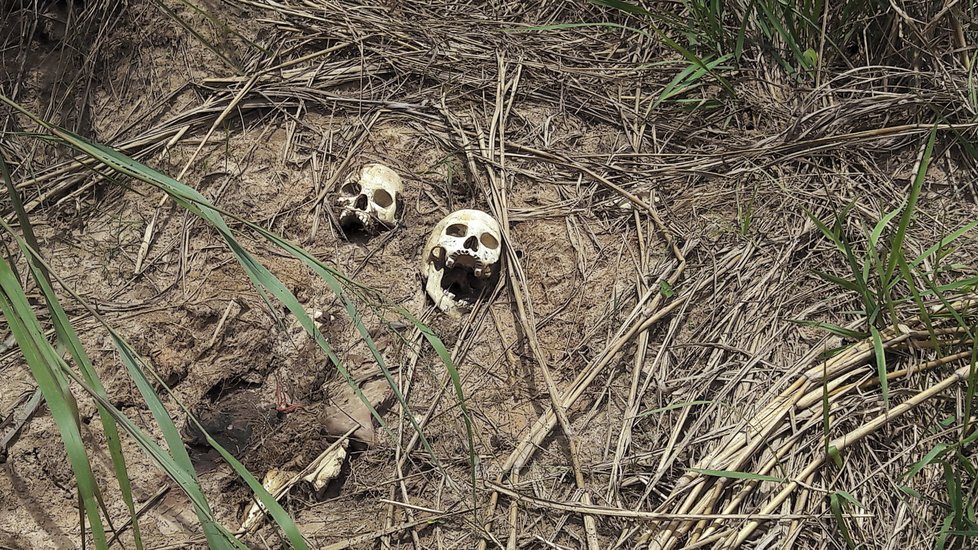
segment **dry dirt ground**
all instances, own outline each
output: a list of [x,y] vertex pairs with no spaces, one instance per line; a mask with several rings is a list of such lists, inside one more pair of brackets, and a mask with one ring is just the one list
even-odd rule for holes
[[[692,512],[757,514],[784,485],[698,475],[718,449],[754,428],[751,419],[815,364],[813,352],[841,343],[796,319],[851,323],[852,295],[816,277],[816,269],[844,274],[845,264],[804,212],[826,219],[855,199],[853,236],[904,201],[930,124],[967,121],[966,77],[922,62],[911,80],[900,66],[839,71],[828,86],[798,82],[757,59],[743,72],[730,72],[736,99],[709,77],[677,97],[704,103],[660,102],[659,94],[689,63],[652,36],[601,26],[527,31],[526,26],[603,21],[640,25],[617,11],[584,3],[484,3],[388,2],[371,6],[329,1],[133,1],[115,7],[89,2],[3,2],[0,91],[61,127],[116,148],[192,186],[225,211],[283,236],[384,297],[376,310],[359,300],[367,327],[376,335],[411,411],[371,393],[387,419],[373,443],[354,443],[339,477],[321,492],[298,486],[283,501],[312,547],[465,548],[631,547],[656,542],[675,548],[744,531],[750,517],[683,516]],[[180,427],[187,425],[182,402],[255,474],[303,467],[350,428],[342,413],[362,414],[330,362],[280,305],[264,303],[216,232],[148,185],[77,167],[63,150],[24,135],[36,128],[5,110],[0,150],[13,169],[51,268],[123,334],[172,391],[163,398]],[[774,515],[744,537],[749,546],[845,547],[826,495],[844,490],[863,506],[845,510],[849,532],[872,547],[928,547],[947,512],[941,468],[931,467],[906,483],[927,498],[912,498],[894,488],[900,475],[937,443],[955,438],[939,420],[963,415],[960,383],[873,432],[845,455],[846,468],[805,470],[824,445],[820,409],[793,408],[759,448],[714,468],[758,472],[777,454],[773,475],[801,482],[788,499],[763,512]],[[0,470],[0,548],[77,548],[80,540],[74,480],[53,421],[43,406],[14,441]],[[460,320],[441,315],[426,299],[419,270],[421,247],[437,220],[459,207],[484,209],[506,223],[505,245],[513,252],[497,292]],[[339,300],[315,274],[232,221],[244,244],[292,290],[364,388],[381,376]],[[916,251],[976,218],[973,169],[950,132],[941,132],[908,243]],[[124,438],[147,548],[199,547],[204,541],[187,499],[132,443]],[[372,236],[342,234],[331,207],[339,185],[368,161],[388,164],[404,181],[403,219],[394,229]],[[153,422],[106,335],[83,307],[68,307],[116,407],[151,431]],[[250,501],[247,488],[192,429],[183,431],[218,519],[237,530]],[[401,306],[426,321],[453,352],[473,426],[477,482],[473,491],[466,427],[443,363],[389,305]],[[80,397],[83,431],[117,528],[127,520],[92,402]],[[879,388],[860,386],[835,402],[832,438],[864,425],[883,411]],[[7,346],[0,360],[0,416],[7,418],[35,387],[18,350]],[[958,365],[893,380],[890,399],[901,403],[947,376]],[[254,548],[284,547],[274,524],[242,536]],[[971,239],[964,238],[951,277],[974,275]],[[909,366],[934,354],[924,347],[893,351],[893,365]],[[864,356],[851,367],[852,381],[872,381],[875,366]],[[423,424],[430,451],[416,442],[408,414]],[[548,416],[556,399],[570,426]],[[680,4],[655,5],[679,13]]]

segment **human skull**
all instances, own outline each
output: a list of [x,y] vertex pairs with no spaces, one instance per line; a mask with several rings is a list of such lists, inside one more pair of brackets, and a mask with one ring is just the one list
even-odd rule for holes
[[440,310],[453,315],[471,308],[483,291],[491,289],[498,279],[502,246],[500,227],[490,215],[478,210],[465,209],[451,213],[435,226],[424,248],[421,263],[422,272],[426,279],[426,291]]
[[336,201],[339,211],[339,223],[344,230],[361,229],[368,233],[390,228],[396,225],[398,205],[402,189],[401,177],[391,169],[381,164],[366,164],[361,170],[358,178],[352,178],[340,188],[340,195]]

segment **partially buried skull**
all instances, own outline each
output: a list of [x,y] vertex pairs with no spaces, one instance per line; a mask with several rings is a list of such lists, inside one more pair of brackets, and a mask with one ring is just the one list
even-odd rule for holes
[[339,196],[336,201],[339,211],[338,221],[345,231],[360,230],[369,233],[391,228],[396,224],[399,199],[402,192],[402,182],[400,176],[391,169],[381,164],[367,164],[361,170],[358,178],[353,178],[341,187]]
[[502,247],[500,228],[497,221],[483,211],[467,209],[457,211],[449,215],[437,224],[423,249],[421,263],[422,272],[426,279],[426,291],[440,310],[453,315],[470,309],[483,291],[490,290],[498,280]]

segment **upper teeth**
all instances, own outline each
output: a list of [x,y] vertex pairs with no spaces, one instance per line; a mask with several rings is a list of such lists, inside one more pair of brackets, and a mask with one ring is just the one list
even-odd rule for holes
[[449,268],[453,267],[455,263],[455,259],[453,258],[448,258],[446,262],[446,266]]

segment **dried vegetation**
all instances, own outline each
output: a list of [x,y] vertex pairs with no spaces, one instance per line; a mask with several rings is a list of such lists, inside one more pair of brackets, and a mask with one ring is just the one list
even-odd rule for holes
[[[357,295],[365,324],[374,332],[410,411],[394,404],[377,444],[351,454],[341,478],[324,492],[295,490],[283,502],[312,547],[702,548],[967,548],[976,536],[975,283],[973,222],[978,212],[975,65],[978,13],[969,2],[645,2],[394,2],[378,5],[322,0],[21,2],[3,5],[2,93],[50,122],[107,144],[198,189],[242,228],[247,220],[304,246],[327,264],[381,293]],[[214,235],[153,188],[32,136],[39,126],[7,108],[0,149],[54,268],[128,337],[184,402],[202,414],[243,401],[249,432],[234,450],[257,477],[272,469],[299,472],[350,427],[332,415],[359,402],[336,399],[344,383],[320,352],[254,292]],[[437,315],[425,302],[417,272],[419,250],[434,222],[457,208],[489,210],[501,222],[507,253],[502,285],[460,322]],[[345,177],[368,160],[386,162],[404,177],[407,209],[402,225],[370,240],[347,240],[339,230],[329,202]],[[322,310],[321,329],[363,388],[379,376],[375,359],[326,287],[274,247],[253,236],[242,237],[310,310]],[[186,502],[150,464],[135,459],[136,504],[145,505],[144,539],[202,544]],[[39,487],[70,493],[64,467],[42,457],[56,431],[38,415],[9,452]],[[228,469],[198,452],[203,487],[220,521],[237,528],[250,492]],[[0,542],[11,546],[78,541],[76,511],[44,519],[1,512],[49,535],[36,535],[0,520]],[[475,432],[471,441],[450,377],[417,328],[389,319],[392,304],[413,311],[448,343]],[[106,374],[115,405],[138,413],[125,379]],[[269,525],[239,534],[256,547],[276,547],[277,528]],[[100,346],[90,315],[71,310],[89,346]],[[0,369],[12,381],[25,372],[20,354],[10,350]],[[23,401],[4,393],[0,412],[16,423]],[[3,495],[37,490],[7,473]],[[268,415],[285,395],[305,408]],[[98,369],[111,374],[114,357],[103,349]],[[180,424],[187,416],[164,397]]]

